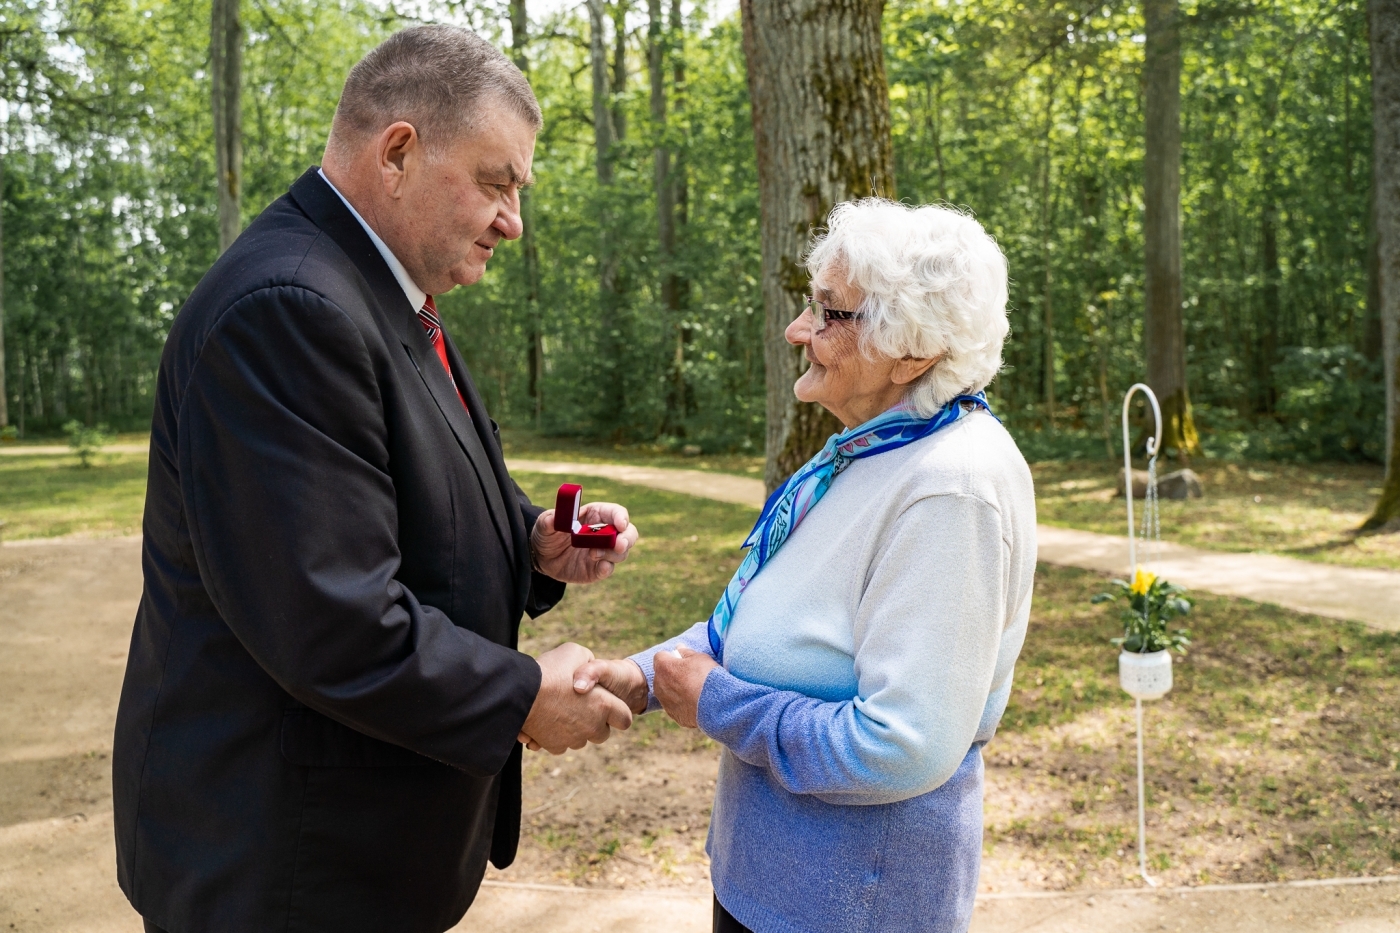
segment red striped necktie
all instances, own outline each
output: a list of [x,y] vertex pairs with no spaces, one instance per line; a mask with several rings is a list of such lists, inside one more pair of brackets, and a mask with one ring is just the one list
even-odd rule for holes
[[453,377],[447,355],[442,323],[436,308],[434,297],[429,294],[424,305],[417,313],[418,318],[464,408],[468,409],[465,400]]

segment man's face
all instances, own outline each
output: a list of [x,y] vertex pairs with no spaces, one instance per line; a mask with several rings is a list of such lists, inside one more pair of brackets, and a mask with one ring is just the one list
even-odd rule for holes
[[442,294],[456,285],[472,285],[481,279],[495,248],[502,239],[515,239],[521,235],[520,187],[529,182],[535,141],[535,130],[509,110],[498,105],[487,108],[472,132],[444,148],[426,154],[420,146],[405,162],[397,206],[396,243],[389,244],[416,283],[430,294]]

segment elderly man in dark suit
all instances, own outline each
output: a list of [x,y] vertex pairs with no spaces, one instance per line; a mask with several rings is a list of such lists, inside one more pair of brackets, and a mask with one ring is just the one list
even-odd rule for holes
[[560,753],[631,725],[628,707],[603,689],[576,693],[572,675],[592,654],[572,643],[533,658],[516,650],[519,616],[544,612],[562,597],[565,582],[589,583],[607,577],[638,537],[620,505],[592,504],[583,517],[619,530],[612,551],[577,550],[507,476],[496,430],[430,296],[478,281],[497,244],[520,234],[518,189],[528,182],[541,112],[523,75],[491,45],[465,30],[435,25],[399,32],[352,69],[336,113],[322,169],[311,169],[261,215],[207,273],[174,322],[159,369],[143,545],[144,584],[114,736],[114,787],[119,881],[150,930],[189,933],[313,930],[439,933],[458,922],[476,894],[488,857],[501,868],[513,860],[520,831],[520,741]]

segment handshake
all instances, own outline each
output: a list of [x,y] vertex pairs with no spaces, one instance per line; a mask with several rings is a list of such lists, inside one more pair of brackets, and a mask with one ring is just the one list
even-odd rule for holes
[[[588,648],[568,642],[543,654],[537,659],[542,675],[539,691],[517,738],[533,750],[543,749],[555,754],[606,741],[613,729],[627,730],[634,715],[643,713],[648,705],[648,683],[639,665],[628,659],[598,660]],[[625,507],[612,503],[591,503],[575,509],[575,521],[616,528],[615,546],[607,549],[584,549],[571,546],[570,535],[556,527],[554,510],[546,510],[536,522],[530,536],[533,565],[555,579],[570,583],[592,583],[609,577],[639,538]],[[682,726],[695,727],[699,695],[709,671],[718,665],[709,656],[682,648],[656,653],[653,692],[665,711]]]
[[[542,673],[541,687],[518,738],[532,750],[542,749],[557,755],[569,749],[579,749],[589,742],[600,744],[608,739],[613,729],[629,729],[634,715],[644,713],[648,704],[648,683],[639,665],[630,659],[599,660],[584,646],[567,643],[544,653],[537,659]],[[661,651],[656,654],[653,690],[664,710],[683,727],[695,728],[699,697],[708,673],[718,665],[707,655],[680,648],[673,651]]]

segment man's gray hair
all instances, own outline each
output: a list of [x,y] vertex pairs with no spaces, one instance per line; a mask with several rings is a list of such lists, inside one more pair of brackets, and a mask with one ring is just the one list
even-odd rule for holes
[[450,25],[423,25],[399,31],[371,51],[350,70],[334,116],[330,141],[340,155],[348,157],[351,150],[398,120],[412,124],[428,150],[438,152],[470,131],[486,105],[501,103],[537,131],[543,123],[539,105],[525,76],[503,53],[470,30]]
[[838,204],[829,215],[827,232],[814,240],[806,260],[811,276],[833,263],[862,296],[859,308],[866,316],[860,327],[860,348],[867,356],[939,358],[910,388],[907,399],[923,416],[930,416],[959,393],[977,392],[986,387],[1000,369],[1002,347],[1009,330],[1007,262],[997,243],[970,214],[942,206],[928,205],[913,207],[877,197]]

